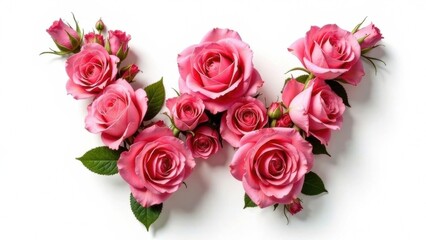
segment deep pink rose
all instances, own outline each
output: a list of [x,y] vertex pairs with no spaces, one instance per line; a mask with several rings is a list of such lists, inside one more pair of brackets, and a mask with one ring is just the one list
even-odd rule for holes
[[303,207],[302,207],[300,199],[296,198],[297,199],[293,199],[293,200],[290,204],[286,204],[286,208],[292,215],[296,214],[302,210],[303,210]]
[[108,41],[108,46],[107,48],[111,54],[115,55],[121,59],[122,61],[126,58],[128,51],[128,43],[131,39],[131,36],[120,30],[118,30],[110,31],[112,30],[108,31],[109,36]]
[[66,87],[68,94],[70,94],[76,99],[80,99],[89,98],[95,96],[116,78],[117,70],[117,64],[119,60],[116,56],[110,55],[108,53],[101,45],[94,43],[90,43],[83,46],[82,50],[78,53],[73,55],[67,59],[66,66],[66,71],[69,77]]
[[353,34],[334,25],[326,25],[321,28],[314,26],[307,32],[305,37],[298,40],[290,46],[288,50],[298,57],[302,64],[317,77],[324,79],[333,79],[338,78],[343,80],[352,85],[357,85],[361,80],[364,75],[364,71],[362,63],[360,59],[361,50],[359,44]]
[[220,148],[219,135],[217,131],[209,126],[204,125],[195,129],[193,134],[188,132],[186,142],[189,149],[191,151],[194,158],[201,158],[206,159],[217,152]]
[[234,155],[230,166],[231,174],[238,180],[242,181],[245,192],[255,204],[262,208],[270,206],[277,203],[284,204],[290,204],[300,194],[304,181],[304,177],[312,168],[314,159],[312,151],[312,147],[294,128],[265,128],[247,134],[241,140],[241,145]]
[[292,127],[293,123],[292,123],[289,113],[286,113],[282,115],[281,118],[280,118],[276,121],[276,125],[274,126],[279,127]]
[[117,163],[119,172],[121,176],[130,186],[131,191],[136,200],[144,207],[149,207],[153,205],[162,203],[176,191],[182,183],[190,174],[195,165],[192,155],[184,146],[183,141],[173,136],[172,131],[168,128],[164,126],[153,125],[139,133],[134,142],[128,151],[122,153]]
[[184,131],[189,131],[195,129],[199,123],[202,123],[208,121],[208,118],[204,111],[205,107],[203,101],[195,95],[183,94],[177,97],[168,99],[167,98],[166,105],[170,112],[172,120],[173,120],[174,124],[179,130]]
[[333,92],[331,88],[322,79],[316,78],[310,82],[309,86],[303,90],[304,84],[298,82],[294,79],[292,79],[285,84],[282,94],[283,104],[288,107],[291,120],[300,128],[306,132],[309,137],[310,133],[324,144],[328,144],[331,136],[331,130],[338,130],[342,126],[343,118],[343,114],[345,110],[345,106],[341,98]]
[[367,26],[358,30],[358,31],[354,33],[355,38],[360,39],[365,37],[364,41],[360,44],[362,50],[363,49],[367,49],[375,46],[383,37],[381,33],[379,28],[378,28],[373,24],[372,23]]
[[120,73],[119,73],[121,78],[125,79],[129,82],[132,82],[136,75],[140,72],[139,68],[136,64],[132,64],[130,65],[129,65],[120,69]]
[[268,122],[267,112],[265,106],[261,101],[251,97],[247,97],[241,99],[232,105],[226,113],[222,116],[220,129],[221,137],[234,147],[240,147],[240,139],[246,134],[255,130],[263,128]]
[[104,40],[104,38],[102,34],[96,34],[95,32],[91,32],[89,33],[84,35],[85,44],[93,43],[97,43],[103,46],[105,45]]
[[238,98],[253,95],[257,92],[258,88],[262,86],[263,82],[258,72],[254,69],[252,61],[253,53],[247,44],[243,42],[237,32],[227,29],[219,29],[217,28],[210,31],[202,40],[199,44],[188,47],[178,55],[178,65],[180,74],[179,85],[181,93],[189,93],[197,96],[203,100],[208,110],[214,114],[227,110]]
[[59,21],[54,21],[52,25],[46,30],[60,50],[62,51],[71,52],[75,50],[80,46],[81,42],[81,38],[77,31],[72,28],[68,25],[63,22],[62,19],[57,20]]
[[112,149],[117,149],[122,142],[122,141],[136,133],[147,111],[147,97],[145,91],[141,88],[135,91],[126,80],[118,79],[115,83],[108,85],[100,95],[94,99],[93,103],[88,106],[88,114],[85,120],[87,130],[93,133],[101,133],[102,140],[106,145]]

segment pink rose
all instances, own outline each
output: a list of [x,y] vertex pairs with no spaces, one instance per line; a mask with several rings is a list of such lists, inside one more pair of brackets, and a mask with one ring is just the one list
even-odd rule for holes
[[93,43],[97,43],[103,46],[105,45],[104,40],[104,38],[102,34],[97,34],[93,32],[91,32],[89,33],[84,35],[85,44]]
[[188,150],[184,147],[184,143],[179,139],[173,136],[172,131],[168,128],[163,126],[154,125],[145,129],[138,135],[128,151],[122,153],[117,163],[119,172],[121,176],[130,186],[131,191],[136,200],[144,207],[149,207],[163,202],[168,198],[177,190],[182,183],[190,174],[195,165],[193,158]]
[[110,55],[108,53],[101,45],[94,43],[90,43],[83,46],[82,50],[78,53],[73,55],[67,59],[66,66],[66,71],[69,77],[66,87],[67,91],[76,99],[90,98],[96,95],[116,78],[117,70],[117,64],[119,60],[116,56]]
[[289,115],[294,124],[306,132],[308,136],[311,134],[319,140],[323,144],[328,144],[331,136],[331,130],[338,130],[342,126],[343,118],[343,114],[345,110],[345,106],[341,98],[333,92],[331,88],[326,84],[324,80],[316,78],[310,82],[309,86],[304,90],[304,84],[298,82],[294,79],[291,79],[284,87],[282,94],[283,104],[289,108]]
[[296,198],[289,204],[286,204],[285,207],[292,215],[296,214],[302,210],[303,210],[303,207],[302,207],[300,199]]
[[282,115],[281,118],[280,118],[276,121],[276,125],[274,126],[279,127],[292,127],[293,123],[292,123],[289,113],[286,113]]
[[255,130],[263,128],[268,122],[268,119],[266,109],[264,105],[261,101],[251,97],[246,97],[233,104],[226,113],[222,116],[220,129],[221,137],[234,147],[240,147],[240,139],[246,134]]
[[288,50],[298,57],[302,64],[317,77],[324,79],[333,79],[338,78],[343,80],[352,85],[357,85],[361,80],[364,75],[363,65],[360,59],[361,50],[356,38],[349,32],[340,28],[336,25],[326,25],[321,28],[314,26],[307,32],[305,37],[298,40],[289,47]]
[[283,115],[284,111],[282,104],[278,102],[273,102],[268,109],[267,113],[269,118],[274,119],[279,119]]
[[189,131],[195,129],[199,123],[202,123],[208,121],[208,117],[204,112],[205,107],[203,101],[195,95],[183,94],[178,97],[167,99],[166,105],[170,112],[172,120],[173,120],[174,124],[179,130],[184,131]]
[[204,125],[195,129],[193,134],[188,132],[187,136],[186,143],[194,158],[201,158],[206,159],[217,152],[220,148],[219,135],[217,131],[209,126]]
[[136,133],[147,111],[147,97],[145,91],[141,88],[135,91],[133,89],[128,82],[122,79],[118,79],[115,83],[108,85],[100,95],[94,99],[93,103],[88,106],[88,114],[85,120],[87,130],[93,133],[101,133],[102,140],[106,145],[112,149],[118,149],[122,141]]
[[262,86],[263,82],[258,72],[254,69],[252,61],[253,53],[247,44],[243,42],[237,32],[227,29],[219,29],[217,28],[210,31],[202,40],[199,44],[188,47],[178,55],[178,65],[180,74],[179,85],[181,93],[189,93],[197,96],[203,100],[208,110],[214,114],[227,110],[238,98],[253,95],[257,92],[258,88]]
[[241,140],[241,145],[234,155],[230,166],[231,174],[238,180],[242,181],[245,192],[255,204],[262,208],[270,206],[277,203],[285,204],[289,204],[300,194],[304,181],[304,177],[312,168],[314,158],[312,152],[312,147],[294,128],[265,128],[247,134]]
[[120,60],[124,60],[126,57],[129,49],[128,47],[128,43],[131,39],[131,36],[120,30],[116,30],[112,31],[108,31],[109,36],[107,48],[110,53],[117,56]]
[[120,77],[128,81],[128,82],[132,82],[135,77],[140,71],[137,65],[136,64],[132,64],[130,65],[129,65],[120,69],[120,74],[119,72]]
[[367,49],[373,47],[382,39],[383,39],[382,35],[380,31],[375,25],[371,23],[371,24],[365,27],[360,29],[356,32],[354,34],[355,38],[360,39],[365,37],[364,41],[360,44],[362,50],[363,49]]
[[68,52],[72,52],[76,50],[80,47],[81,41],[81,37],[78,32],[62,21],[62,19],[57,20],[59,21],[54,21],[52,25],[46,30],[60,50],[63,51]]

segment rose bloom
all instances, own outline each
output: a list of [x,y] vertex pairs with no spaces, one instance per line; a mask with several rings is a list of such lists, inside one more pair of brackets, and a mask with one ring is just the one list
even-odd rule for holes
[[240,139],[246,134],[250,132],[264,127],[268,122],[267,111],[264,105],[261,101],[251,97],[246,97],[233,104],[226,113],[222,116],[220,128],[220,132],[223,139],[227,141],[228,143],[234,147],[240,147]]
[[238,98],[253,95],[257,92],[258,88],[262,86],[263,82],[258,72],[254,69],[252,61],[253,53],[247,44],[242,41],[238,33],[228,29],[220,29],[216,28],[207,33],[200,43],[189,47],[179,54],[177,59],[180,74],[179,85],[181,93],[189,93],[198,97],[203,100],[208,110],[214,114],[227,110]]
[[[54,21],[52,25],[46,30],[60,50],[63,51],[67,51],[69,52],[73,51],[79,47],[81,42],[81,38],[79,34],[72,28],[68,25],[63,22],[62,19],[57,20],[59,21]],[[76,40],[74,43],[72,41],[70,37],[70,36]]]
[[108,41],[109,49],[111,53],[111,54],[115,55],[121,59],[122,61],[126,58],[128,50],[128,43],[131,39],[131,36],[120,30],[118,30],[110,31],[112,30],[108,31],[109,36]]
[[89,98],[95,96],[116,78],[117,70],[117,64],[119,60],[116,56],[110,55],[108,53],[102,46],[96,43],[90,43],[83,46],[81,51],[78,53],[73,55],[67,59],[66,66],[66,71],[69,77],[66,87],[67,91],[76,99],[80,99]]
[[381,33],[379,28],[378,28],[373,24],[369,24],[369,25],[365,27],[360,29],[356,32],[354,34],[355,38],[359,39],[363,38],[367,36],[364,40],[360,45],[362,50],[363,49],[367,49],[375,46],[383,37]]
[[198,124],[208,121],[208,118],[204,111],[205,106],[202,100],[195,95],[183,94],[177,97],[168,99],[167,98],[166,105],[170,112],[172,120],[173,120],[175,127],[182,131],[188,131],[192,130],[196,128]]
[[302,64],[306,68],[317,77],[324,79],[332,79],[339,78],[352,85],[357,85],[361,80],[364,75],[364,71],[362,63],[360,60],[361,50],[360,46],[356,38],[349,32],[340,28],[336,25],[326,25],[321,28],[314,26],[307,32],[305,37],[298,40],[289,47],[288,50],[298,57]]
[[345,110],[345,106],[342,99],[332,91],[332,89],[321,79],[317,78],[310,81],[308,88],[304,89],[304,84],[298,82],[294,79],[290,79],[284,87],[282,94],[283,103],[289,110],[290,117],[294,124],[306,132],[308,136],[312,134],[315,137],[323,144],[328,144],[331,136],[331,130],[338,130],[342,126],[343,118],[343,114]]
[[214,129],[206,125],[202,125],[194,130],[194,134],[188,132],[186,142],[189,149],[191,151],[194,158],[201,158],[206,159],[217,152],[220,148],[219,136],[218,132]]
[[276,125],[274,126],[279,127],[292,127],[293,124],[291,119],[289,113],[286,113],[282,115],[281,118],[280,118],[276,121]]
[[84,35],[85,44],[93,43],[97,43],[103,46],[105,45],[104,40],[104,38],[102,34],[96,34],[95,32],[91,32],[89,33]]
[[247,134],[241,140],[241,145],[234,155],[230,166],[231,174],[238,180],[242,181],[243,186],[246,193],[255,204],[262,208],[270,206],[277,203],[284,204],[290,204],[300,194],[304,181],[304,177],[312,168],[314,159],[312,151],[312,147],[294,128],[278,128],[261,129]]
[[139,133],[134,142],[128,151],[121,154],[117,164],[120,175],[130,186],[131,191],[136,200],[144,207],[149,207],[163,202],[168,198],[177,190],[182,183],[190,174],[195,165],[193,158],[188,150],[184,147],[184,143],[179,139],[173,136],[172,131],[163,125],[153,125]]
[[147,110],[147,97],[145,91],[141,88],[135,91],[126,80],[118,79],[115,83],[107,86],[104,90],[98,97],[94,99],[93,103],[88,106],[88,114],[85,120],[87,130],[93,133],[101,133],[102,142],[112,149],[118,149],[123,140],[135,134],[143,120]]

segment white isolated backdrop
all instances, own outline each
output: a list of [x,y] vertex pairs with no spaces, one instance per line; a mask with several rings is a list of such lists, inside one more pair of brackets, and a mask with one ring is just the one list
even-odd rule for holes
[[[424,120],[425,113],[424,44],[424,28],[426,4],[422,1],[316,1],[312,0],[284,1],[228,1],[224,0],[208,1],[110,1],[5,0],[0,3],[0,67],[2,71],[0,90],[0,135],[2,141],[0,145],[0,239],[265,239],[384,239],[392,236],[398,239],[422,239],[426,206],[424,169],[426,165],[423,151],[426,146]],[[304,211],[291,217],[288,225],[281,209],[243,209],[243,189],[241,183],[231,177],[228,166],[234,151],[229,146],[208,161],[199,161],[194,173],[187,181],[188,188],[183,187],[164,204],[163,213],[148,233],[134,217],[129,207],[129,189],[119,176],[105,177],[91,173],[75,159],[91,148],[101,145],[99,137],[88,132],[84,128],[87,101],[76,101],[65,92],[67,78],[64,67],[65,59],[51,55],[38,55],[54,45],[45,30],[60,17],[72,23],[71,12],[75,14],[82,28],[89,32],[101,16],[109,29],[122,29],[132,35],[130,59],[136,61],[144,73],[137,76],[138,85],[144,86],[164,77],[168,97],[174,96],[172,88],[178,88],[177,54],[189,45],[197,43],[213,27],[231,28],[238,31],[254,52],[253,62],[265,81],[261,96],[268,104],[279,97],[286,71],[301,64],[285,49],[293,42],[304,35],[311,25],[336,24],[349,31],[366,16],[382,30],[384,47],[374,53],[388,64],[384,68],[380,63],[377,76],[372,67],[365,64],[367,75],[358,87],[347,86],[352,108],[346,110],[342,131],[334,132],[328,149],[332,157],[321,156],[316,158],[314,169],[324,180],[329,193],[314,197],[303,197]]]

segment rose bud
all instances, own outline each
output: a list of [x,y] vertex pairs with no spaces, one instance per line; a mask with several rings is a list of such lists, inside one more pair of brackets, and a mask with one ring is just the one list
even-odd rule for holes
[[295,198],[290,204],[286,204],[285,207],[292,215],[296,214],[302,210],[303,208],[301,204],[301,202],[299,198]]
[[116,31],[109,31],[109,39],[108,37],[106,48],[109,53],[117,56],[122,62],[127,56],[129,48],[128,47],[128,43],[131,39],[131,36],[122,31],[118,30],[114,30]]
[[275,128],[276,127],[292,127],[293,125],[292,121],[291,120],[289,113],[286,113],[282,115],[281,118],[279,118],[276,122]]
[[93,32],[91,32],[89,33],[84,35],[84,40],[85,44],[92,43],[97,43],[103,46],[104,46],[104,39],[102,35],[101,34],[97,34]]
[[269,118],[274,119],[279,119],[283,114],[284,110],[282,104],[278,102],[273,102],[270,106],[267,113],[268,113]]
[[100,19],[96,22],[95,27],[99,32],[102,32],[104,30],[105,26],[102,20]]
[[119,73],[121,77],[122,78],[128,81],[128,82],[132,82],[134,78],[140,71],[137,65],[136,64],[133,64],[129,65],[120,69],[120,73]]
[[358,31],[354,33],[354,35],[360,42],[361,50],[368,49],[367,51],[371,50],[371,48],[375,46],[383,37],[381,33],[379,28],[378,28],[373,24],[371,24],[367,26],[358,30]]
[[70,27],[70,25],[66,24],[60,18],[58,21],[54,21],[52,25],[45,31],[50,35],[57,46],[61,51],[61,53],[66,53],[77,52],[79,51],[82,39],[77,22],[76,21],[76,26],[77,31]]

